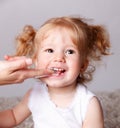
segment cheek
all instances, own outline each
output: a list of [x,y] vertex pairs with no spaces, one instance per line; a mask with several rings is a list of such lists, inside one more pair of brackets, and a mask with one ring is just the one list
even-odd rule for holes
[[74,69],[72,70],[78,74],[80,73],[80,62],[77,58],[75,61],[74,59],[71,63],[71,69]]
[[45,57],[40,57],[36,59],[35,63],[35,67],[38,69],[44,69],[46,66],[46,62],[47,64],[46,59],[43,58]]
[[79,67],[80,67],[81,61],[80,62],[80,57],[81,56],[77,55],[70,60],[72,64],[73,65]]
[[75,72],[75,74],[79,74],[80,72],[80,64],[78,63],[77,65],[77,63],[73,65],[73,68]]

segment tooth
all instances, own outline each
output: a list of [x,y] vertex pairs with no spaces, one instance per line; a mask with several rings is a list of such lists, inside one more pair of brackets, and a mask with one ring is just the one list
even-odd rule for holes
[[53,68],[50,69],[53,70],[54,74],[55,73],[59,70],[58,69],[53,67]]
[[60,69],[56,68],[53,68],[53,70],[58,71]]
[[51,70],[55,73],[64,71],[64,69],[60,68],[52,67]]

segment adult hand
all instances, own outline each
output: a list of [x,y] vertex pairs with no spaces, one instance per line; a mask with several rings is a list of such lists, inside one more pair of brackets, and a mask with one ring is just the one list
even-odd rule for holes
[[34,77],[50,75],[51,73],[52,72],[46,70],[40,69],[42,70],[31,69],[27,67],[31,65],[32,65],[32,60],[30,58],[22,57],[13,57],[5,56],[6,61],[0,61],[0,85],[10,84],[19,83],[23,82],[25,79]]

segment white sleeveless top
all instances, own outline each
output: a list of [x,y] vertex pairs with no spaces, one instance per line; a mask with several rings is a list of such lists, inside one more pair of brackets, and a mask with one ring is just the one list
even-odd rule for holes
[[51,101],[49,96],[47,87],[44,83],[40,83],[40,84],[35,85],[31,93],[28,106],[30,110],[32,113],[34,124],[34,128],[82,128],[82,124],[84,120],[86,114],[87,108],[91,98],[95,95],[89,91],[86,87],[78,84],[75,96],[74,97],[73,101],[70,105],[70,106],[66,108],[62,108],[56,107],[56,105]]

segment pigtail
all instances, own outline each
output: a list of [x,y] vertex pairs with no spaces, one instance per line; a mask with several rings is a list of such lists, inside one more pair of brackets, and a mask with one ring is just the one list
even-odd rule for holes
[[100,61],[103,56],[111,54],[110,53],[110,46],[109,35],[105,28],[102,26],[97,25],[99,26],[97,26],[85,24],[84,31],[85,29],[84,33],[86,34],[84,34],[86,38],[84,39],[86,39],[86,43],[85,47],[86,51],[86,58],[89,62],[89,63],[85,71],[81,73],[80,74],[78,78],[78,82],[83,84],[92,80],[93,74],[95,70],[96,69],[94,64],[96,64],[93,62],[98,61]]
[[34,39],[36,32],[32,26],[28,25],[26,25],[23,30],[21,34],[17,36],[16,40],[17,44],[16,53],[17,56],[27,56],[32,57],[34,52]]
[[88,53],[92,55],[90,56],[94,59],[100,60],[103,55],[107,55],[111,54],[109,52],[110,46],[109,35],[103,26],[90,26],[91,33],[91,37],[89,38],[91,38],[89,43],[89,47],[90,51],[89,52],[91,53]]

